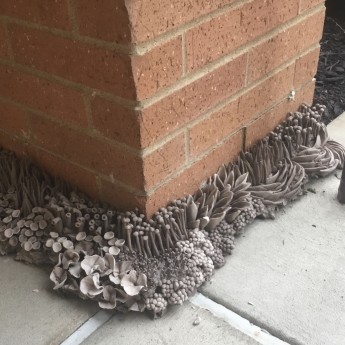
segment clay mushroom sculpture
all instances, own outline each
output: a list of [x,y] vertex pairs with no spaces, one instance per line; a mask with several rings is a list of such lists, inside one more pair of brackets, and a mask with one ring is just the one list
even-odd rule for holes
[[[231,254],[235,247],[235,239],[257,216],[274,217],[274,210],[302,194],[309,175],[327,176],[337,168],[345,167],[345,147],[329,138],[326,126],[321,121],[326,108],[319,105],[312,107],[303,105],[299,112],[292,113],[265,138],[246,151],[242,152],[235,163],[221,166],[217,172],[202,183],[195,193],[173,201],[166,207],[162,207],[149,219],[137,209],[121,213],[72,189],[66,184],[50,176],[27,160],[16,157],[13,153],[0,149],[0,254],[17,253],[16,259],[34,263],[46,262],[55,264],[49,277],[56,288],[96,302],[101,308],[125,311],[140,311],[149,310],[157,317],[162,315],[169,304],[182,304],[206,281],[211,279],[215,268],[224,265],[226,255]],[[345,204],[345,172],[344,170],[337,198]]]

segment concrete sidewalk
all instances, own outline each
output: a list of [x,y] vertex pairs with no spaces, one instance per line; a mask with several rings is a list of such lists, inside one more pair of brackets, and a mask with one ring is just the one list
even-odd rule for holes
[[12,257],[0,257],[0,270],[1,274],[0,283],[0,345],[42,345],[50,344],[55,345],[59,344],[86,321],[96,313],[98,309],[96,305],[73,298],[64,298],[55,293],[52,289],[49,279],[50,269],[46,270],[14,261]]
[[206,296],[234,311],[280,338],[292,344],[317,345],[345,344],[345,327],[338,327],[342,319],[345,323],[345,205],[338,204],[336,197],[339,181],[335,176],[329,176],[326,181],[321,180],[311,183],[310,187],[315,189],[316,194],[310,193],[281,212],[274,221],[255,222],[238,242],[235,253],[227,265],[216,274],[211,284],[207,284],[202,291]]
[[[341,171],[327,178],[311,181],[309,188],[313,191],[281,210],[274,221],[256,221],[249,227],[237,244],[234,254],[226,265],[216,273],[212,282],[203,287],[202,293],[269,331],[278,337],[292,344],[319,345],[345,345],[345,328],[340,326],[345,324],[345,205],[340,205],[336,199]],[[328,126],[331,137],[345,145],[345,116],[344,114]]]
[[[10,258],[0,258],[0,290],[0,344],[8,345],[17,344],[29,345],[64,344],[102,345],[119,344],[229,344],[244,345],[265,344],[280,345],[288,343],[294,345],[345,345],[345,234],[345,208],[335,200],[340,179],[333,175],[325,179],[313,180],[309,187],[315,189],[278,213],[275,221],[255,221],[238,241],[235,251],[223,268],[216,271],[212,281],[203,287],[200,293],[182,306],[170,309],[162,319],[153,321],[145,314],[112,315],[103,311],[99,311],[97,306],[74,298],[62,298],[51,290],[48,271],[15,262]],[[333,138],[345,144],[345,114],[328,126]]]

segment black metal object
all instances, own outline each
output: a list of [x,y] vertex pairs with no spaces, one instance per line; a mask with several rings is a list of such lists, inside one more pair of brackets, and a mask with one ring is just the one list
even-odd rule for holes
[[338,199],[340,203],[345,204],[345,165],[344,163],[340,185],[338,191]]

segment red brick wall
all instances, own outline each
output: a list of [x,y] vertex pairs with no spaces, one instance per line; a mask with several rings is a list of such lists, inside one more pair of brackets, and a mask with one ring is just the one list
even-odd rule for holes
[[[31,156],[40,164],[52,172],[69,180],[92,196],[106,200],[123,210],[137,206],[150,214],[171,199],[193,192],[204,178],[215,172],[219,165],[233,159],[242,147],[250,145],[270,131],[290,111],[296,109],[301,102],[312,102],[315,76],[324,16],[323,1],[307,0],[194,0],[101,0],[1,0],[0,8],[0,145]],[[292,90],[296,90],[296,101],[288,101],[288,95]]]

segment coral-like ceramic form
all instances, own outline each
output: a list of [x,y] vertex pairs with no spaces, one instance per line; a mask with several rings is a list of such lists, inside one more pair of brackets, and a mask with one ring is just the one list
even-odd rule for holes
[[96,301],[101,308],[122,311],[151,311],[155,317],[161,316],[169,304],[182,304],[202,284],[211,278],[215,268],[225,264],[225,256],[231,254],[235,247],[235,237],[258,217],[274,217],[274,211],[302,194],[309,176],[325,176],[344,166],[345,148],[328,137],[327,129],[321,121],[324,107],[318,105],[312,108],[303,105],[300,112],[293,113],[269,135],[247,151],[240,154],[236,163],[221,166],[216,174],[203,183],[195,194],[174,201],[148,219],[137,210],[120,213],[107,206],[89,199],[66,184],[54,179],[28,162],[4,150],[0,151],[0,254],[16,253],[17,260],[38,264],[49,263],[54,266],[50,276],[56,290],[60,290]]

